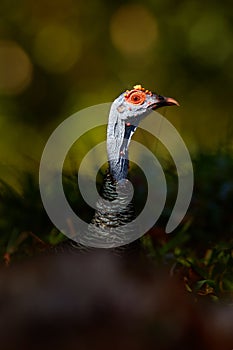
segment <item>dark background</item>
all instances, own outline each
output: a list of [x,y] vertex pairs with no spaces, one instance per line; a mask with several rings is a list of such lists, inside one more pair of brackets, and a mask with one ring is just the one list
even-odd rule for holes
[[[144,242],[151,255],[159,261],[174,261],[185,276],[185,285],[188,291],[203,289],[201,295],[210,295],[214,298],[229,296],[233,288],[232,277],[233,188],[232,175],[232,113],[233,105],[232,92],[233,70],[233,14],[231,1],[196,1],[148,0],[143,2],[95,0],[76,1],[72,0],[44,1],[23,0],[17,1],[2,0],[0,6],[0,177],[1,181],[0,224],[0,250],[2,261],[8,264],[12,260],[34,254],[44,242],[55,244],[62,238],[49,221],[40,200],[38,181],[39,163],[43,149],[50,134],[63,120],[75,112],[95,104],[111,101],[123,91],[139,83],[146,88],[164,95],[176,98],[180,104],[180,108],[161,109],[161,113],[177,128],[188,147],[193,160],[195,175],[195,184],[193,200],[186,218],[176,233],[168,237],[164,232],[164,226],[170,211],[164,213],[164,219]],[[67,190],[77,202],[75,180],[72,176],[67,182]],[[177,189],[175,185],[169,191],[173,204]],[[83,153],[90,148],[91,140],[83,143]],[[168,178],[174,176],[174,171],[168,167]],[[203,281],[194,288],[196,281]]]

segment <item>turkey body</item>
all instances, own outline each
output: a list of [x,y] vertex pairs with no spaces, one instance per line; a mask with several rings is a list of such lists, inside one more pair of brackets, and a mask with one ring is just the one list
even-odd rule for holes
[[72,252],[84,252],[94,247],[98,249],[105,248],[113,249],[114,251],[135,252],[140,246],[139,240],[134,237],[134,228],[133,224],[135,216],[133,202],[132,204],[129,182],[127,179],[129,165],[128,154],[131,139],[141,120],[154,110],[163,106],[178,105],[177,101],[172,98],[164,97],[145,89],[140,85],[136,85],[132,90],[128,90],[122,93],[112,104],[109,115],[107,133],[107,151],[109,167],[102,186],[101,196],[96,204],[96,209],[94,217],[88,227],[88,231],[81,235],[85,238],[76,237],[75,241],[70,239],[52,248],[56,252],[62,252],[68,250]]

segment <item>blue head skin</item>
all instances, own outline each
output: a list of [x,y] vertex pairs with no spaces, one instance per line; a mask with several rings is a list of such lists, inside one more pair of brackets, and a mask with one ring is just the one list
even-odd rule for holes
[[154,93],[141,87],[141,85],[136,85],[132,90],[122,93],[112,104],[109,116],[107,135],[107,149],[110,172],[114,179],[119,182],[127,177],[129,163],[128,158],[128,149],[131,138],[141,120],[147,116],[151,111],[159,108],[165,106],[179,105],[177,101],[172,98],[165,97]]

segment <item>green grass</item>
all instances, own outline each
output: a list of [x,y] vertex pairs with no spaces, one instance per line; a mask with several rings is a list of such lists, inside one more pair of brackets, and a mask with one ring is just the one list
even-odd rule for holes
[[[193,160],[195,179],[195,186],[191,205],[185,218],[175,232],[168,235],[164,232],[165,225],[173,206],[176,195],[176,175],[172,169],[167,169],[169,188],[167,204],[162,216],[154,228],[141,239],[147,255],[157,264],[168,266],[171,275],[178,275],[182,281],[188,293],[192,293],[195,298],[205,298],[216,300],[232,302],[233,298],[233,163],[233,156],[228,152],[219,152],[214,154],[198,154]],[[24,173],[21,177],[21,190],[16,190],[4,181],[0,181],[0,256],[1,264],[12,263],[35,255],[44,250],[49,245],[57,244],[65,238],[51,223],[43,207],[40,197],[38,181],[32,174]],[[64,186],[72,207],[83,206],[77,187],[77,178],[73,175],[66,175],[64,179]],[[83,216],[88,210],[87,206],[83,211]]]

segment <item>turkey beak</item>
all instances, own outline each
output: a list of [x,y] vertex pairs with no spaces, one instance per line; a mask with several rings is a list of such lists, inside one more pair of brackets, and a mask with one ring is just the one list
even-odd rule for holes
[[175,99],[168,97],[164,97],[164,106],[170,106],[174,105],[179,106],[179,104]]
[[174,105],[179,106],[179,103],[174,99],[170,97],[166,97],[159,95],[157,95],[155,99],[157,100],[149,106],[150,108],[154,110],[161,107],[168,106],[172,106]]

